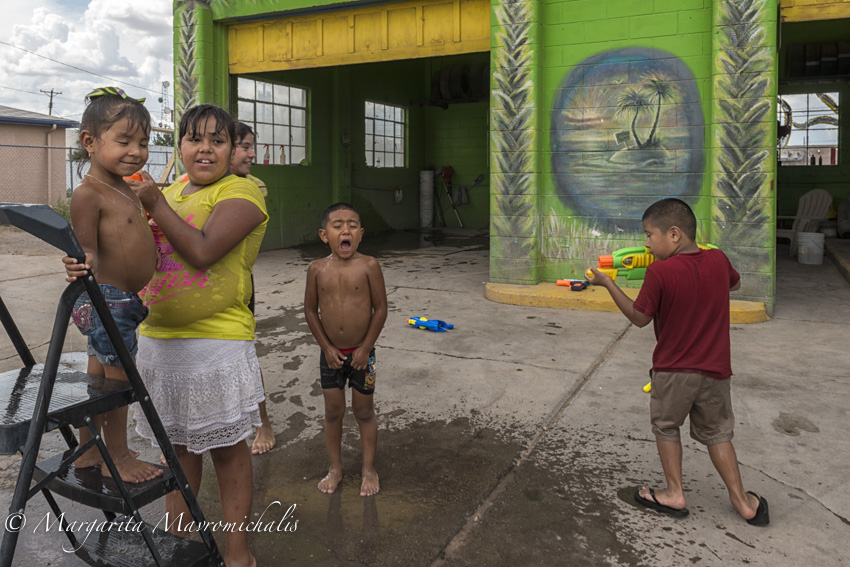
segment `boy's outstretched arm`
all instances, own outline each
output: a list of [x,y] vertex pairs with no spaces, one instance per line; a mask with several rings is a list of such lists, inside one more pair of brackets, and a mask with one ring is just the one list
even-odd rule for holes
[[369,283],[372,307],[372,315],[368,329],[362,345],[353,353],[351,365],[354,369],[362,370],[367,367],[369,355],[382,329],[387,317],[387,301],[385,283],[380,266],[375,258],[369,258],[366,265],[367,277]]
[[596,268],[592,267],[590,269],[595,276],[588,280],[591,284],[601,286],[606,288],[617,306],[626,317],[635,325],[639,327],[644,327],[652,321],[652,318],[634,309],[634,301],[625,294],[608,275],[600,272]]
[[325,358],[329,368],[333,369],[337,369],[341,368],[345,360],[345,356],[332,344],[324,331],[318,310],[318,299],[317,276],[318,268],[316,262],[312,262],[308,268],[305,293],[304,308],[305,317],[310,330],[325,355]]

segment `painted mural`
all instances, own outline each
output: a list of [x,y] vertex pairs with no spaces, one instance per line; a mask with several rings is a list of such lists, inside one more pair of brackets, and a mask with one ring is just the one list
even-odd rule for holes
[[771,181],[776,168],[773,156],[775,118],[774,99],[776,87],[773,78],[774,53],[767,30],[767,2],[763,0],[723,0],[716,11],[715,26],[718,30],[715,65],[720,73],[714,78],[715,118],[714,136],[717,149],[714,153],[713,216],[713,239],[727,254],[738,269],[761,277],[742,278],[743,293],[755,299],[767,296],[772,301],[773,292],[766,289],[774,284],[773,234],[771,228],[771,217],[774,200]]
[[692,72],[680,59],[667,52],[643,48],[627,48],[600,53],[585,60],[573,69],[562,83],[552,114],[552,171],[556,194],[564,205],[604,233],[627,236],[641,233],[641,215],[650,204],[663,197],[678,196],[693,206],[700,195],[705,164],[704,142],[705,126],[696,83]]
[[196,50],[199,18],[196,6],[200,3],[204,8],[209,8],[209,1],[183,1],[176,4],[174,15],[176,32],[178,36],[178,48],[175,54],[175,120],[179,121],[185,110],[197,104],[198,100],[199,71],[196,60]]
[[532,77],[533,50],[529,33],[532,26],[532,2],[525,1],[505,2],[494,8],[494,14],[501,28],[495,35],[497,46],[492,55],[493,81],[491,104],[492,123],[491,130],[493,171],[491,181],[493,199],[491,213],[491,236],[497,256],[509,260],[491,263],[491,280],[518,282],[528,280],[536,283],[538,223],[534,167],[536,113],[534,102],[534,84]]

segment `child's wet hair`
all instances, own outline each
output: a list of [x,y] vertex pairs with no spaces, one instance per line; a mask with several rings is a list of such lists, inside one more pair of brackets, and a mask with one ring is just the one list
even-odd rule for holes
[[[151,119],[150,114],[141,101],[128,96],[121,90],[114,87],[107,87],[97,90],[86,97],[87,105],[80,122],[80,131],[89,131],[95,139],[98,139],[115,124],[124,119],[128,121],[130,133],[140,128],[144,134],[149,136],[151,129]],[[78,173],[81,174],[83,165],[91,158],[88,152],[82,147],[82,157],[78,165]]]
[[237,145],[242,142],[246,136],[250,134],[251,136],[256,137],[252,128],[243,122],[237,122],[235,128],[235,140]]
[[330,215],[334,212],[341,210],[349,210],[357,214],[358,218],[360,217],[359,212],[351,205],[342,201],[337,203],[333,204],[326,209],[323,214],[322,217],[321,225],[323,229],[326,228]]
[[179,128],[179,144],[187,134],[193,136],[197,136],[200,128],[211,118],[216,121],[216,128],[215,133],[220,135],[222,131],[225,131],[229,137],[231,146],[236,146],[236,130],[235,121],[231,115],[225,110],[213,104],[201,104],[187,110],[183,115],[180,121]]
[[696,240],[696,229],[697,225],[696,218],[692,210],[688,204],[681,200],[676,198],[666,198],[650,205],[643,214],[642,220],[659,229],[662,233],[666,233],[671,227],[676,226],[680,228],[687,237],[694,241]]

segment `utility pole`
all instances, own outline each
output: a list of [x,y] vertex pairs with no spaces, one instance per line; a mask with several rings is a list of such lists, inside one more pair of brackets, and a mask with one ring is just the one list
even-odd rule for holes
[[54,92],[53,88],[48,92],[44,90],[39,91],[49,96],[50,97],[49,108],[49,115],[52,115],[53,103],[53,99],[54,95],[60,95],[62,94],[61,90],[60,92]]

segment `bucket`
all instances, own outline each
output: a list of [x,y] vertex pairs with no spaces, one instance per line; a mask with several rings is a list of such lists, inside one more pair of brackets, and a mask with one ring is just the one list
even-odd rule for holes
[[800,264],[813,265],[818,265],[822,264],[824,248],[824,234],[819,232],[801,232],[797,234],[798,252],[798,261]]

